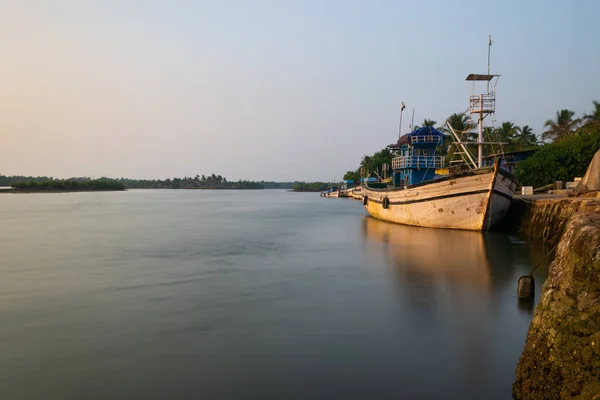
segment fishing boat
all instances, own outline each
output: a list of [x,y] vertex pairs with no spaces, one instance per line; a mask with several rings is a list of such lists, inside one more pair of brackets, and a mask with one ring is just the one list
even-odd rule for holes
[[[495,112],[495,90],[499,75],[488,74],[469,74],[466,79],[471,87],[469,111],[472,117],[477,116],[479,129],[477,141],[465,141],[463,137],[465,132],[456,132],[447,121],[447,125],[454,140],[453,145],[457,147],[456,154],[460,156],[460,165],[452,165],[446,168],[444,157],[435,154],[444,144],[444,135],[438,130],[432,127],[421,128],[403,136],[399,135],[398,143],[388,146],[398,153],[392,161],[393,183],[384,188],[376,188],[367,184],[363,186],[363,204],[370,216],[383,220],[396,223],[424,227],[485,231],[499,224],[507,213],[516,187],[516,180],[510,173],[500,167],[500,158],[496,158],[493,166],[486,167],[483,162],[483,145],[500,144],[496,142],[483,142],[483,122],[485,117]],[[487,91],[480,94],[474,94],[478,83],[486,83]],[[478,145],[477,162],[468,145]]]
[[356,200],[362,200],[362,187],[360,186],[358,186],[353,188],[351,194],[353,199]]
[[338,188],[334,186],[335,187],[329,187],[324,191],[320,193],[321,197],[333,198],[337,198],[340,197],[340,192]]
[[352,198],[352,192],[354,188],[354,181],[352,180],[344,180],[340,189],[339,197],[348,198]]

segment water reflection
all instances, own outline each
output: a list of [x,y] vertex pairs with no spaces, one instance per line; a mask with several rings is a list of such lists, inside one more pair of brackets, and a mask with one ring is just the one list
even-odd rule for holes
[[459,378],[466,386],[493,382],[496,364],[502,355],[496,354],[498,339],[497,319],[508,312],[521,311],[530,312],[534,308],[521,304],[516,306],[516,278],[532,267],[529,262],[531,245],[504,234],[421,228],[388,223],[367,217],[363,221],[363,236],[372,255],[384,254],[395,281],[393,290],[400,298],[399,305],[405,314],[412,329],[420,335],[415,341],[424,338],[430,346],[440,352],[448,350],[447,360],[435,355],[445,362],[450,360]]
[[[515,303],[518,276],[529,274],[531,266],[544,258],[549,249],[542,243],[528,243],[514,236],[494,232],[484,233],[468,231],[433,229],[407,226],[385,222],[366,216],[363,220],[363,236],[368,242],[384,244],[384,252],[405,295],[405,300],[413,306],[423,309],[434,308],[442,303],[462,302],[462,306],[470,306],[460,299],[465,297],[461,292],[465,290],[477,291],[477,301],[486,301],[492,312],[498,307],[498,296],[514,293]],[[544,282],[551,259],[544,260],[534,275],[538,286]],[[520,311],[530,314],[534,311],[534,301],[525,302],[521,301],[516,304]],[[381,251],[380,247],[370,251]]]
[[388,256],[400,278],[404,281],[409,281],[421,289],[431,292],[434,282],[441,282],[462,283],[485,292],[490,292],[492,283],[485,243],[486,236],[478,232],[451,230],[443,230],[405,226],[377,220],[369,217],[365,217],[363,233],[368,240],[385,243]]

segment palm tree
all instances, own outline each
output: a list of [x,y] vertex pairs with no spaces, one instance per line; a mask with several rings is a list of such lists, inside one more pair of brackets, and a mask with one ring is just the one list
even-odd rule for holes
[[365,167],[371,164],[372,162],[372,157],[367,155],[365,155],[362,160],[361,162],[361,166],[364,167]]
[[547,129],[542,135],[542,140],[550,139],[553,140],[559,140],[573,133],[580,121],[579,119],[572,119],[575,113],[572,111],[567,109],[563,109],[556,112],[556,120],[547,120],[544,125]]
[[[447,121],[458,134],[464,131],[472,129],[472,124],[470,120],[466,114],[459,114],[455,113],[448,117]],[[444,128],[447,132],[451,132],[450,131],[445,124]]]
[[[472,122],[469,118],[465,113],[457,114],[459,113],[454,113],[448,117],[446,122],[452,127],[457,134],[460,141],[469,141],[474,139],[474,135],[470,131],[473,127]],[[455,146],[452,146],[446,149],[446,159],[449,161],[454,158],[454,154],[457,150]],[[450,136],[452,142],[455,138],[451,135],[451,131],[445,122],[443,128],[443,132]],[[465,146],[472,152],[474,151],[474,148],[470,145]]]
[[517,127],[517,133],[515,136],[515,140],[517,144],[518,150],[525,150],[530,149],[536,147],[537,143],[537,137],[533,131],[532,128],[527,125],[522,126],[524,127]]
[[517,133],[519,128],[511,122],[503,122],[499,128],[496,131],[499,141],[503,143],[507,143],[506,148],[507,152],[508,151],[514,150],[514,146]]
[[429,119],[424,119],[423,123],[422,121],[422,126],[425,127],[436,127],[434,126],[438,123],[436,121]]
[[600,126],[600,102],[597,101],[593,101],[594,109],[592,113],[584,115],[585,124],[587,127]]

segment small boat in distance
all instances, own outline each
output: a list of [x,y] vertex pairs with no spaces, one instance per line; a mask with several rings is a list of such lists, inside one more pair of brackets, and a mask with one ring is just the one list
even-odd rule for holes
[[321,197],[336,198],[340,197],[340,193],[339,189],[335,186],[331,187],[329,187],[324,191],[320,193]]
[[340,191],[339,197],[350,198],[352,198],[352,192],[354,188],[354,181],[352,180],[344,180],[342,184]]
[[[471,83],[470,114],[478,116],[479,133],[477,142],[467,142],[447,123],[449,129],[455,141],[453,142],[463,160],[463,167],[451,172],[445,165],[444,157],[436,155],[436,150],[444,145],[444,135],[439,131],[431,127],[424,127],[400,137],[396,144],[388,146],[399,155],[392,160],[393,183],[384,189],[363,185],[363,204],[370,216],[386,221],[409,225],[424,227],[485,231],[499,224],[508,211],[516,185],[516,179],[508,172],[498,167],[500,158],[496,159],[492,167],[483,167],[483,146],[492,142],[483,142],[483,119],[495,111],[495,88],[499,75],[477,74],[469,74],[466,80]],[[487,83],[487,93],[474,94],[476,83]],[[477,163],[467,146],[476,144],[478,149]]]

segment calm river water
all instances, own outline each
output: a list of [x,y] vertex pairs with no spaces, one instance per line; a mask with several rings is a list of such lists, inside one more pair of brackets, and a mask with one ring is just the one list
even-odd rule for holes
[[[269,191],[136,190],[118,193],[0,194],[0,399],[126,399],[137,398],[268,399],[422,399],[510,399],[514,370],[523,347],[533,309],[517,305],[517,278],[544,256],[545,248],[508,235],[412,228],[369,219],[359,201],[320,198],[318,194]],[[547,273],[542,268],[536,275],[537,293]]]

